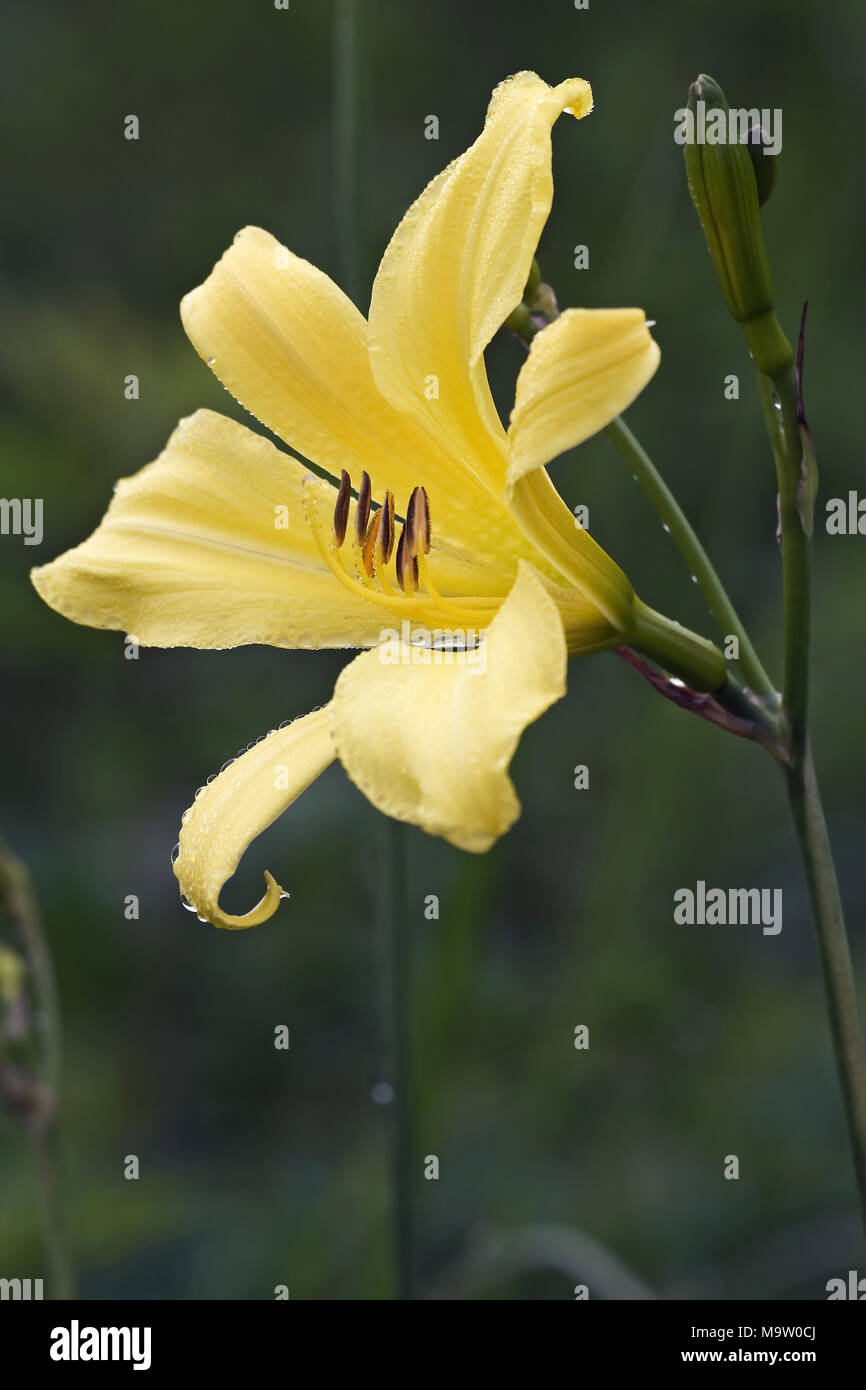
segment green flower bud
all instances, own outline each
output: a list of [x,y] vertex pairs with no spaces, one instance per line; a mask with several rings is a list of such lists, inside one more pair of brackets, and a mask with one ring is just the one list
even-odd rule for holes
[[774,293],[762,229],[758,184],[750,144],[740,142],[731,128],[728,103],[719,85],[704,74],[689,89],[688,110],[692,117],[684,149],[686,171],[690,192],[701,222],[730,313],[743,326],[755,364],[763,373],[774,377],[794,360],[792,350],[774,313]]

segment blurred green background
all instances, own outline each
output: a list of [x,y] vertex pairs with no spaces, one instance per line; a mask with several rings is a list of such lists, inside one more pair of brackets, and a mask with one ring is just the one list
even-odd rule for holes
[[[334,766],[249,853],[223,901],[234,911],[256,900],[265,866],[293,893],[270,924],[245,933],[216,932],[182,910],[169,863],[182,812],[205,777],[253,738],[329,699],[340,653],[147,651],[125,661],[121,635],[73,627],[41,604],[27,571],[84,538],[102,517],[114,482],[156,456],[178,418],[204,405],[244,418],[185,341],[176,307],[246,223],[259,223],[345,284],[345,234],[354,237],[364,298],[393,227],[428,179],[476,138],[493,85],[519,68],[592,81],[596,113],[554,129],[556,199],[539,257],[563,304],[642,306],[656,322],[663,367],[629,415],[717,561],[771,669],[778,674],[780,580],[772,467],[741,337],[724,311],[686,188],[672,119],[699,70],[715,75],[733,105],[783,108],[780,180],[765,217],[783,322],[794,332],[803,298],[810,297],[807,396],[826,498],[859,486],[864,206],[854,140],[861,126],[865,9],[854,0],[819,9],[783,0],[604,4],[359,0],[358,222],[338,226],[333,131],[333,5],[316,0],[144,4],[7,0],[0,23],[4,151],[0,359],[3,496],[45,498],[43,546],[0,539],[1,833],[32,870],[57,971],[64,1019],[66,1224],[82,1297],[268,1299],[280,1283],[297,1299],[392,1297],[388,1143],[392,1109],[370,1099],[389,1071],[381,915],[389,894],[381,819]],[[571,664],[569,695],[525,735],[514,766],[523,818],[487,857],[473,858],[407,829],[414,1133],[410,1164],[418,1293],[442,1297],[571,1298],[577,1281],[597,1295],[690,1298],[824,1298],[825,1280],[858,1264],[854,1192],[809,916],[780,778],[768,757],[663,702],[613,655]],[[863,674],[863,538],[832,538],[816,532],[814,739],[863,986]],[[596,438],[553,470],[568,503],[588,502],[594,529],[651,604],[712,635],[695,587],[610,443]],[[21,1127],[0,1117],[0,1276],[42,1273],[37,1187]],[[784,931],[673,925],[672,891],[696,882],[784,889]],[[488,354],[497,398],[506,413],[522,350],[503,339]],[[591,790],[573,790],[575,764],[590,765]],[[125,374],[140,375],[141,400],[123,399]],[[140,141],[123,140],[125,114],[140,116]],[[724,400],[723,378],[740,374],[740,401]],[[739,1155],[740,1181],[723,1180],[723,1157]],[[590,270],[574,270],[573,246],[590,246]],[[274,1051],[273,1028],[290,1027],[291,1050]],[[139,895],[141,920],[124,920],[125,895]],[[424,920],[424,897],[439,894],[440,920]],[[123,1179],[125,1155],[140,1157],[140,1180]],[[439,1156],[439,1182],[423,1179],[426,1154]],[[589,1025],[590,1050],[573,1049],[576,1025]],[[424,139],[425,115],[439,115],[439,141]]]

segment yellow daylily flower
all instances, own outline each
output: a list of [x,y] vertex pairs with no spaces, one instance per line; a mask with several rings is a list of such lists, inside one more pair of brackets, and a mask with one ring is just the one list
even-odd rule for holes
[[223,913],[218,898],[248,845],[336,758],[375,806],[470,851],[484,851],[515,822],[520,806],[507,770],[523,729],[564,693],[567,656],[621,645],[642,608],[623,572],[576,522],[545,473],[545,464],[619,415],[651,379],[660,357],[641,310],[570,310],[536,336],[519,376],[510,427],[503,429],[489,390],[483,351],[521,297],[552,198],[550,129],[563,110],[580,119],[593,108],[590,87],[579,78],[550,87],[533,73],[520,73],[495,89],[480,138],[425,188],[392,237],[376,277],[367,321],[331,279],[254,226],[242,230],[204,283],[181,302],[182,323],[199,354],[243,407],[334,481],[328,481],[241,424],[204,409],[179,424],[159,459],[118,484],[107,514],[90,539],[32,574],[44,601],[75,622],[133,633],[142,645],[220,648],[255,642],[289,648],[368,647],[343,670],[329,705],[269,734],[202,789],[184,816],[174,870],[185,898],[201,917],[229,929],[254,925],[272,915],[283,891],[269,873],[263,902],[242,917]]

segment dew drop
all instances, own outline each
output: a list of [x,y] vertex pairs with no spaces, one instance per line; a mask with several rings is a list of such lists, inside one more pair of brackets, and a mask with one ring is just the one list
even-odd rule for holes
[[176,863],[179,857],[180,853],[180,847],[178,842],[171,852],[170,859],[172,865]]
[[373,1103],[380,1106],[386,1106],[391,1104],[394,1099],[394,1088],[387,1082],[379,1081],[372,1086],[370,1094]]
[[691,577],[691,581],[696,584],[697,584],[698,580],[696,575],[693,574],[689,577]]
[[191,912],[195,912],[196,910],[195,906],[185,897],[181,895],[181,903],[184,909]]
[[212,356],[207,359],[206,364],[210,367],[214,367],[216,360],[216,356]]
[[663,529],[666,533],[670,534],[670,528],[669,524],[665,523],[662,523],[663,527]]
[[220,769],[220,773],[225,772],[233,763],[237,759],[231,758],[224,763]]

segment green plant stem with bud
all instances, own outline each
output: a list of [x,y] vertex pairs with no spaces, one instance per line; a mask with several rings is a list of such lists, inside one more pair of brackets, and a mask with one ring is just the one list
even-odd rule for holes
[[[755,148],[726,139],[718,143],[688,142],[684,151],[688,185],[729,311],[741,328],[757,371],[764,416],[776,467],[783,569],[783,617],[785,660],[783,710],[786,727],[786,784],[812,906],[822,965],[836,1058],[864,1221],[866,1226],[866,1062],[854,975],[835,868],[809,744],[808,721],[810,638],[811,539],[817,470],[802,400],[802,368],[805,315],[801,326],[796,369],[792,349],[776,317],[772,279],[764,240],[761,209],[772,189],[773,179],[758,179]],[[711,77],[702,74],[689,90],[689,110],[694,113],[697,100],[727,123],[730,112],[724,93]]]
[[[865,1227],[866,1223],[866,1062],[855,981],[837,878],[808,739],[808,710],[812,509],[816,484],[814,454],[803,414],[800,380],[794,368],[793,353],[774,313],[768,267],[763,288],[770,287],[756,314],[749,316],[737,298],[737,261],[725,252],[723,284],[731,311],[741,326],[757,370],[764,415],[776,463],[783,562],[785,670],[781,716],[776,711],[778,697],[722,583],[679,504],[640,443],[621,419],[613,421],[606,431],[647,496],[686,561],[721,632],[739,638],[741,664],[750,690],[741,691],[729,680],[715,692],[716,702],[738,720],[755,720],[755,741],[762,742],[782,765],[816,927],[836,1059]],[[709,670],[696,645],[704,640],[639,604],[636,632],[627,644],[688,681],[690,667],[705,684]],[[558,312],[552,290],[547,298],[535,263],[526,298],[505,324],[527,344]],[[751,160],[746,168],[738,167],[737,198],[758,197]],[[763,271],[767,261],[763,252],[750,263]],[[694,165],[689,177],[692,194],[696,199]],[[736,245],[737,227],[727,229]]]

